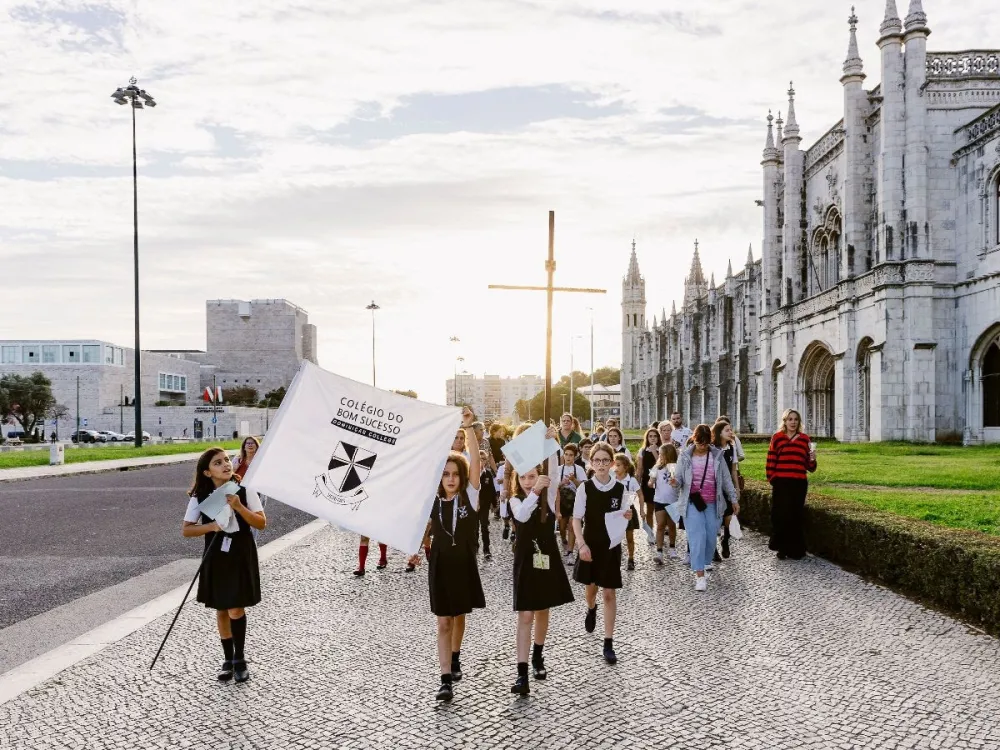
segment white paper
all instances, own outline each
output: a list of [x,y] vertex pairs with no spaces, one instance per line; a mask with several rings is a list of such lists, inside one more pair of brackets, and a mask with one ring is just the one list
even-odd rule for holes
[[730,536],[734,539],[743,539],[743,533],[740,524],[735,514],[733,514],[730,519],[729,526]]
[[233,481],[229,481],[215,490],[204,500],[198,505],[198,511],[218,523],[220,515],[224,514],[227,510],[231,511],[228,505],[227,495],[234,495],[238,493],[240,485]]
[[411,554],[419,549],[450,448],[461,421],[461,409],[430,404],[335,375],[305,360],[294,379],[243,482],[245,486],[360,535],[364,535]]
[[625,536],[628,524],[628,520],[623,515],[621,511],[613,511],[605,514],[605,523],[610,541],[609,550],[621,544]]
[[236,514],[231,507],[227,505],[222,510],[215,520],[223,532],[232,534],[239,530],[239,524]]
[[524,474],[543,462],[552,455],[559,451],[559,444],[556,440],[546,437],[547,429],[542,422],[538,421],[511,441],[502,446],[501,450],[519,474]]

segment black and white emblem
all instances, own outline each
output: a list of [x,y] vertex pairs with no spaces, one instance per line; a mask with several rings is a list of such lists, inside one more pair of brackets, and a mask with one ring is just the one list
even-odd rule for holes
[[321,495],[336,505],[348,505],[355,511],[368,497],[363,485],[375,464],[377,453],[343,442],[338,442],[329,462],[327,471],[317,476],[313,495],[317,497]]

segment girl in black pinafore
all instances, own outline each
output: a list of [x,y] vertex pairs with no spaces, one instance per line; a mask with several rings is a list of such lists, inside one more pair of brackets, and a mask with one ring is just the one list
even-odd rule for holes
[[198,461],[182,532],[185,537],[205,536],[205,558],[199,578],[197,600],[216,611],[217,625],[225,658],[218,680],[227,681],[235,676],[236,682],[245,682],[249,677],[244,651],[247,621],[245,609],[261,601],[259,568],[256,544],[250,528],[264,530],[266,520],[259,496],[251,490],[241,487],[236,495],[228,495],[227,500],[235,515],[239,528],[233,533],[224,533],[215,521],[198,511],[198,505],[216,489],[233,479],[233,467],[227,452],[221,448],[211,448],[204,452]]
[[625,518],[631,519],[632,509],[624,505],[625,487],[610,474],[615,455],[614,448],[603,441],[593,446],[590,462],[595,475],[578,487],[573,522],[578,544],[578,557],[574,571],[574,580],[586,586],[587,613],[585,619],[585,630],[592,633],[596,626],[596,601],[598,588],[603,589],[605,639],[603,653],[605,660],[610,664],[617,663],[617,658],[613,648],[613,635],[617,609],[616,590],[622,586],[621,565],[621,544],[609,549],[610,541],[605,523],[605,513],[621,512]]
[[[476,554],[480,481],[482,470],[479,452],[472,450],[468,458],[453,450],[446,462],[425,535],[424,547],[429,547],[429,586],[431,610],[437,617],[437,647],[442,680],[435,698],[449,702],[453,696],[453,683],[461,678],[460,647],[465,625],[465,616],[475,608],[485,608],[485,599],[479,575]],[[469,445],[474,444],[473,413],[467,407],[463,413],[463,425]],[[420,555],[412,555],[408,563],[415,566],[420,560]]]
[[[549,623],[549,609],[574,600],[555,536],[557,494],[553,480],[558,471],[558,458],[554,455],[549,459],[547,476],[542,464],[517,477],[510,508],[518,531],[514,551],[513,578],[513,606],[518,615],[516,640],[518,677],[510,692],[524,696],[530,692],[528,681],[528,647],[532,640],[532,624],[534,628],[532,664],[535,679],[540,680],[547,678],[542,652]],[[550,438],[554,438],[555,428],[550,428]]]

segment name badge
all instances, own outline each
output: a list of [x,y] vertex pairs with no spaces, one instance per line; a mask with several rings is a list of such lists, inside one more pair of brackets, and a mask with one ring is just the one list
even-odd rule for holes
[[549,570],[550,564],[550,558],[548,555],[538,552],[533,555],[533,568],[541,570]]
[[227,552],[230,550],[232,539],[231,537],[224,537],[221,546],[221,552]]

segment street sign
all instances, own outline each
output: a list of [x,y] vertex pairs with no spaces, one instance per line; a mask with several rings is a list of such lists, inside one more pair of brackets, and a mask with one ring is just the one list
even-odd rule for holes
[[88,424],[88,419],[84,417],[81,421],[82,424],[85,428]]
[[213,424],[217,424],[218,420],[216,416],[213,416],[211,421],[212,421]]

